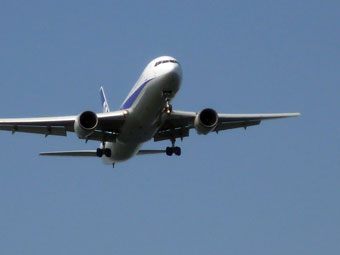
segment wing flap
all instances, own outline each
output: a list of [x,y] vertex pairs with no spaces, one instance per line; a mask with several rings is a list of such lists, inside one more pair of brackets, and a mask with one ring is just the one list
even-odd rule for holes
[[180,138],[182,139],[189,136],[189,132],[190,128],[186,127],[185,128],[181,128],[171,129],[159,131],[159,132],[155,134],[154,139],[155,142],[164,140]]
[[227,122],[218,124],[214,131],[218,132],[219,131],[231,129],[238,128],[245,128],[249,126],[258,125],[259,125],[261,121],[259,120],[253,120],[251,121],[243,121]]
[[95,131],[94,133],[86,138],[86,140],[90,140],[104,142],[115,142],[116,140],[117,134],[103,131]]
[[66,136],[67,134],[66,129],[63,127],[48,127],[36,126],[32,126],[4,125],[0,125],[0,130],[9,131],[11,131],[13,134],[17,132],[29,133],[38,134],[42,134],[46,136],[50,135],[61,136]]

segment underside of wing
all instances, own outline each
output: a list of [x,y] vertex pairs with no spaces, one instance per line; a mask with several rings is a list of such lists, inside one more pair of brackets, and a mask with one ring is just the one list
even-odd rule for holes
[[262,120],[278,119],[279,118],[296,117],[300,115],[300,113],[289,113],[267,114],[219,114],[214,111],[210,109],[205,109],[198,113],[194,112],[174,111],[167,118],[162,126],[159,130],[154,137],[154,141],[168,140],[173,140],[179,138],[183,139],[185,137],[189,136],[189,130],[195,128],[199,128],[195,124],[195,119],[198,124],[201,117],[201,114],[205,111],[211,114],[215,114],[215,116],[207,116],[203,117],[210,121],[214,118],[216,120],[211,127],[211,129],[206,133],[213,132],[218,132],[224,130],[238,128],[245,128],[249,126],[259,125]]
[[[32,118],[22,118],[4,119],[0,119],[0,130],[11,131],[13,134],[17,132],[40,134],[47,136],[51,135],[62,136],[66,136],[68,132],[78,132],[75,129],[75,122],[80,121],[80,117],[83,113],[77,116],[50,117]],[[126,111],[114,111],[116,112],[101,113],[97,114],[93,113],[96,119],[95,124],[96,124],[88,135],[77,137],[88,140],[105,141],[114,141],[122,126],[126,117]]]
[[0,130],[7,131],[11,131],[12,133],[13,134],[17,132],[28,133],[38,134],[42,134],[46,136],[50,135],[61,136],[65,136],[67,135],[66,128],[64,127],[59,127],[35,126],[15,125],[0,125]]
[[214,131],[218,131],[242,127],[245,128],[249,126],[258,125],[260,124],[262,120],[267,120],[283,118],[292,117],[296,117],[300,115],[299,113],[281,113],[277,114],[218,114],[218,124],[214,130]]
[[197,114],[197,113],[193,112],[177,111],[173,111],[167,118],[159,130],[155,135],[154,137],[154,141],[170,140],[174,139],[179,138],[183,139],[184,137],[188,137],[190,129],[194,127],[194,121]]

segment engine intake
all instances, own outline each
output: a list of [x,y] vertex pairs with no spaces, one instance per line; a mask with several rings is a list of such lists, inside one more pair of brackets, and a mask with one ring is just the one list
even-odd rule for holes
[[98,119],[97,114],[91,111],[85,111],[79,115],[75,121],[74,125],[74,129],[76,133],[79,138],[85,138],[93,134],[98,124]]
[[194,126],[198,134],[202,134],[206,135],[207,134],[215,129],[218,123],[218,115],[216,111],[212,109],[208,108],[207,108],[203,110],[198,114],[197,115],[194,122]]

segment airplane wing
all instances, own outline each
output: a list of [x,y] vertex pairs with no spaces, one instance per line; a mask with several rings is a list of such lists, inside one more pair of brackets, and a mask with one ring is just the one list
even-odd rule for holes
[[[78,116],[63,116],[61,117],[50,117],[30,118],[0,119],[0,130],[11,131],[13,134],[17,132],[40,134],[47,136],[51,135],[62,136],[66,136],[68,132],[74,132],[74,123]],[[124,122],[126,113],[123,111],[113,111],[115,112],[101,113],[97,114],[98,120],[98,124],[94,133],[86,138],[87,140],[106,141],[114,141],[115,137],[115,133],[119,133],[120,129]]]
[[[194,122],[196,117],[198,113],[194,112],[173,111],[169,117],[166,120],[163,125],[158,132],[154,137],[154,141],[157,141],[180,138],[182,139],[185,137],[189,136],[190,129],[194,128]],[[218,113],[218,122],[216,126],[213,130],[213,132],[217,132],[229,129],[240,128],[247,128],[248,126],[259,125],[262,120],[279,119],[277,118],[295,117],[300,115],[300,113],[289,113],[267,114],[223,114]]]

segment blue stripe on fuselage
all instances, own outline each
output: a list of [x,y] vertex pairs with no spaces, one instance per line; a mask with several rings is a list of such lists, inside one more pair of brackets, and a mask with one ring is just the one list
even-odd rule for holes
[[142,84],[139,88],[135,90],[131,96],[125,100],[125,101],[121,107],[120,110],[124,110],[130,108],[133,104],[137,98],[140,93],[147,84],[152,80],[154,79],[149,79],[151,80],[148,80]]

